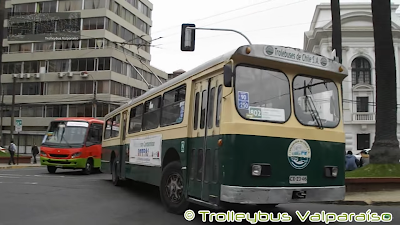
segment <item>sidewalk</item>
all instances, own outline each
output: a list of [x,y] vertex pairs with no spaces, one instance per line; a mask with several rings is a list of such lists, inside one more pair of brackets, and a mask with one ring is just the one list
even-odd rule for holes
[[354,205],[400,205],[400,190],[395,190],[391,191],[384,191],[362,192],[350,192],[346,193],[346,196],[344,201],[336,202],[333,204]]

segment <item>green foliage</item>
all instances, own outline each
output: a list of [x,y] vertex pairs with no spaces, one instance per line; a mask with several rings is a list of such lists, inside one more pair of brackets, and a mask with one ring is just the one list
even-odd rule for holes
[[345,178],[361,178],[382,177],[400,177],[400,164],[369,164],[365,166],[360,168],[353,171],[347,171],[345,176],[347,177]]

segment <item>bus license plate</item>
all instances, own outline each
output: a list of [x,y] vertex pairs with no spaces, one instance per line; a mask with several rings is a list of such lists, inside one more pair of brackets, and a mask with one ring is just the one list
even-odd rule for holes
[[289,179],[289,183],[292,184],[307,184],[307,176],[304,176],[297,175],[293,176],[290,176]]

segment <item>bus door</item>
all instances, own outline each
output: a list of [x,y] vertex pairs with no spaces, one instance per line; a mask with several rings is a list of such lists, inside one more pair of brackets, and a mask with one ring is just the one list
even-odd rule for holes
[[125,111],[122,113],[122,117],[120,125],[120,133],[121,131],[120,140],[121,151],[120,158],[120,162],[121,169],[120,174],[121,178],[125,178],[126,170],[126,163],[129,159],[128,154],[127,156],[127,151],[129,151],[129,143],[125,144],[126,139],[127,121],[127,112],[129,111]]
[[214,161],[215,155],[215,150],[217,146],[219,130],[215,126],[215,114],[216,98],[218,86],[221,82],[219,76],[215,76],[203,80],[195,81],[194,88],[194,101],[193,112],[191,116],[192,125],[191,140],[189,147],[189,182],[188,195],[197,199],[209,202],[218,199],[219,194],[219,190],[217,182],[213,182],[213,171],[215,167]]

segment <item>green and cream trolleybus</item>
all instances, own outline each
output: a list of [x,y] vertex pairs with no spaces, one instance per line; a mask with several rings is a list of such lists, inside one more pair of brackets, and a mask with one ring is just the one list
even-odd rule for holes
[[342,80],[347,76],[347,70],[340,64],[332,59],[293,48],[268,45],[244,45],[193,69],[149,91],[106,115],[104,125],[111,124],[118,127],[105,134],[102,145],[102,171],[111,173],[113,183],[118,186],[124,180],[129,179],[159,186],[161,199],[168,212],[181,213],[186,210],[190,202],[216,207],[226,204],[275,205],[286,203],[331,201],[341,200],[345,197],[344,172],[345,137],[343,127],[341,89]]

